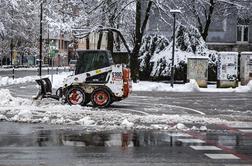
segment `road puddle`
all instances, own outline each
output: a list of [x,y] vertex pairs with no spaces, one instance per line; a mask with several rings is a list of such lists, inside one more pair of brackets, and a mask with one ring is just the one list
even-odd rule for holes
[[11,147],[15,146],[20,147],[28,146],[37,147],[60,146],[85,147],[120,147],[124,148],[137,147],[148,147],[152,146],[173,147],[205,146],[212,145],[222,147],[227,147],[233,149],[240,149],[246,147],[252,149],[252,142],[251,135],[235,132],[197,132],[169,131],[144,131],[130,130],[111,132],[90,132],[79,129],[62,128],[58,129],[52,128],[51,129],[47,126],[43,126],[35,124],[21,124],[5,122],[1,122],[0,135],[0,147]]

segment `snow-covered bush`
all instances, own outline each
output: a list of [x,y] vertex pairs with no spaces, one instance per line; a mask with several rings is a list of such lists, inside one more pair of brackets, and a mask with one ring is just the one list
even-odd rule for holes
[[168,39],[163,36],[162,36],[155,34],[152,34],[144,36],[141,48],[140,49],[140,59],[139,57],[140,63],[140,78],[145,80],[148,79],[149,79],[150,74],[152,71],[153,66],[152,65],[150,62],[150,61],[154,54],[158,54],[159,53],[166,48],[169,44],[169,43]]
[[[216,61],[217,53],[216,51],[210,50],[208,48],[197,28],[191,26],[187,27],[182,25],[177,28],[176,32],[176,36],[174,64],[176,65],[175,74],[176,79],[182,80],[186,81],[186,71],[187,57],[196,56],[205,56],[209,57],[209,63],[212,69],[209,70],[214,71]],[[157,37],[157,35],[152,35],[144,38],[140,53],[141,71],[146,76],[142,78],[148,78],[150,77],[158,79],[165,77],[170,77],[171,70],[172,56],[172,47],[173,43],[171,42],[168,46],[168,40],[163,37]]]

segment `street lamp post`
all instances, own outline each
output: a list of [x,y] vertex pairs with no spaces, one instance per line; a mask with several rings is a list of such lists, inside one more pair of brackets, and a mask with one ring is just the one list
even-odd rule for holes
[[173,89],[174,83],[174,64],[175,48],[175,32],[176,28],[175,30],[176,26],[176,14],[180,14],[182,12],[179,10],[170,10],[170,12],[173,16],[174,19],[173,22],[174,20],[173,25],[173,42],[172,55],[172,59],[171,74],[171,86]]
[[39,76],[43,75],[42,74],[42,41],[43,43],[42,38],[42,27],[43,13],[43,2],[42,0],[40,7],[41,8],[40,11],[41,9],[40,14],[40,40],[39,55]]

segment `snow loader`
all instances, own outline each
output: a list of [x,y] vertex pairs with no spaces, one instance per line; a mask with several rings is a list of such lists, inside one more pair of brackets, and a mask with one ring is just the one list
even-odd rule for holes
[[[111,51],[107,50],[76,50],[78,56],[74,75],[72,75],[66,78],[63,83],[63,87],[61,87],[57,90],[55,95],[52,94],[52,84],[48,78],[44,78],[36,80],[37,84],[41,87],[37,95],[34,99],[53,98],[72,105],[80,105],[85,106],[91,101],[94,107],[106,107],[110,106],[113,102],[121,100],[127,98],[130,94],[132,90],[132,85],[130,69],[129,70],[128,65],[121,63],[114,63]],[[102,29],[101,31],[106,31],[112,29]],[[128,47],[126,45],[129,55],[130,53]]]

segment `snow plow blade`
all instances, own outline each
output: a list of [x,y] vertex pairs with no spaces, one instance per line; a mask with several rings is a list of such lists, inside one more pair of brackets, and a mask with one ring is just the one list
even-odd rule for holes
[[56,95],[52,95],[52,85],[50,80],[48,79],[50,78],[44,78],[36,80],[35,80],[40,87],[40,89],[35,97],[33,97],[34,100],[46,98],[52,98],[58,100],[60,99],[60,97]]

